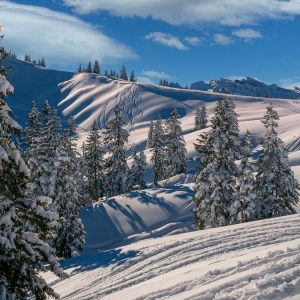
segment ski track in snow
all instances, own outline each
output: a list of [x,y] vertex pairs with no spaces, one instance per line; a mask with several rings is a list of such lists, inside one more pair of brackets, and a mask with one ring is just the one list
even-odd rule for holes
[[[56,292],[61,293],[62,299],[166,299],[281,299],[286,296],[300,295],[300,214],[297,215],[208,230],[200,232],[194,232],[155,239],[144,240],[115,250],[117,254],[111,262],[95,268],[92,263],[83,271],[80,267],[76,270],[76,258],[66,262],[66,268],[70,267],[71,278],[55,284]],[[85,256],[77,259],[78,267],[81,261],[84,265]],[[80,281],[80,288],[74,290]]]

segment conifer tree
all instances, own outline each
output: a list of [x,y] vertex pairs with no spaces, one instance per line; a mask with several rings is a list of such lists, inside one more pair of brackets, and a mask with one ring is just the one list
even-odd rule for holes
[[236,223],[252,221],[256,219],[256,185],[254,173],[255,169],[254,165],[251,161],[251,155],[252,151],[251,138],[248,130],[242,142],[241,161],[239,167],[239,174],[237,188],[237,196],[232,206],[232,223]]
[[154,123],[155,122],[151,121],[148,133],[147,143],[147,147],[150,148],[152,148],[153,144],[153,135],[154,127]]
[[86,71],[86,72],[91,73],[92,73],[92,66],[91,61],[89,61]]
[[267,107],[267,111],[262,122],[266,129],[265,135],[261,142],[263,152],[258,161],[258,169],[256,178],[257,186],[257,209],[258,217],[263,219],[278,216],[282,216],[296,213],[295,208],[299,200],[299,185],[288,163],[288,155],[285,149],[282,141],[278,136],[277,130],[279,117],[271,104]]
[[109,76],[108,73],[107,69],[106,68],[104,75],[105,76]]
[[41,272],[50,270],[60,277],[64,276],[53,250],[50,246],[47,241],[53,232],[58,215],[52,213],[47,210],[47,206],[52,199],[44,197],[35,198],[30,195],[28,188],[28,181],[30,173],[19,151],[13,141],[14,135],[19,133],[21,128],[17,122],[13,119],[12,112],[6,102],[6,96],[14,91],[6,78],[6,72],[1,62],[6,55],[5,49],[1,46],[0,51],[0,179],[0,239],[1,243],[0,250],[0,294],[2,299],[26,299],[30,297],[37,299],[45,299],[49,296],[57,298],[59,297],[41,276]]
[[132,71],[130,77],[130,81],[132,82],[136,82],[136,77],[134,71]]
[[80,64],[77,71],[79,73],[83,72],[82,65]]
[[98,74],[100,74],[100,68],[99,61],[97,60],[95,60],[93,68],[93,73]]
[[120,71],[120,75],[119,78],[123,80],[128,80],[128,78],[125,66],[123,65]]
[[165,164],[166,164],[165,177],[171,177],[181,173],[186,173],[186,167],[187,153],[184,139],[180,121],[178,119],[178,114],[175,108],[171,113],[170,117],[167,120],[165,124],[165,154],[166,160]]
[[30,55],[26,54],[25,55],[24,61],[27,62],[31,62],[31,59]]
[[128,141],[129,132],[124,128],[126,123],[123,117],[123,110],[117,105],[114,111],[114,116],[107,124],[104,131],[104,141],[107,147],[108,152],[108,156],[105,163],[107,180],[107,188],[106,192],[108,197],[118,195],[124,193],[128,190],[127,184],[128,167],[126,159],[126,144]]
[[207,117],[207,113],[205,104],[204,104],[199,108],[197,108],[195,118],[195,129],[198,130],[206,128],[208,120]]
[[74,132],[76,129],[72,116],[68,121],[68,126],[61,138],[60,144],[56,150],[57,177],[55,183],[54,210],[58,213],[60,218],[58,232],[57,236],[53,243],[56,250],[57,255],[61,257],[67,257],[76,256],[83,249],[84,241],[84,232],[83,225],[79,217],[80,197],[78,183],[79,174],[78,173],[77,155],[76,146],[76,139]]
[[133,162],[128,175],[128,184],[129,190],[133,190],[138,189],[136,190],[142,189],[146,187],[146,184],[144,178],[144,173],[147,167],[146,158],[146,157],[143,151],[138,155],[134,150],[133,157]]
[[87,182],[87,196],[84,198],[88,198],[88,203],[92,203],[96,201],[100,198],[104,196],[104,189],[105,185],[104,170],[103,147],[101,144],[101,138],[97,127],[95,122],[94,122],[86,142],[85,146],[83,150],[83,158],[82,171]]
[[205,150],[204,159],[205,162],[204,167],[200,172],[196,179],[194,200],[196,205],[195,211],[196,224],[199,229],[203,229],[207,227],[216,227],[230,224],[232,218],[231,213],[231,208],[236,195],[236,184],[238,173],[238,168],[235,162],[239,157],[240,152],[238,138],[239,132],[237,116],[234,110],[235,106],[231,99],[218,100],[214,117],[212,119],[212,130],[205,136],[206,144],[203,148]]
[[43,57],[40,62],[40,66],[45,67],[46,67],[46,63],[44,57]]
[[26,153],[26,158],[28,159],[33,156],[37,154],[38,146],[39,148],[39,143],[41,132],[41,114],[36,105],[35,101],[33,101],[31,111],[28,116],[28,121],[26,129],[25,127],[26,142],[27,146]]
[[152,138],[151,151],[152,154],[151,159],[154,165],[154,184],[157,185],[159,181],[165,179],[165,159],[164,161],[165,155],[164,148],[165,142],[164,138],[165,139],[161,121],[159,118],[155,123],[154,125]]

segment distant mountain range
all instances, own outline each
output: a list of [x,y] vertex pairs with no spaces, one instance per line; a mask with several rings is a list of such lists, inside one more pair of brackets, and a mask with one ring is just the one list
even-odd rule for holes
[[300,99],[300,89],[295,86],[294,90],[283,88],[275,84],[267,84],[258,80],[248,77],[245,78],[232,80],[223,78],[212,80],[208,83],[201,81],[192,84],[190,88],[196,90],[209,91],[219,93],[231,94],[247,96],[260,97],[272,98],[295,99]]

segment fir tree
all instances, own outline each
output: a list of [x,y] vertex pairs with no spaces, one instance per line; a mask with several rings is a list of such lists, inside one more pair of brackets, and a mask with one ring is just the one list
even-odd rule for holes
[[252,150],[251,139],[249,131],[247,131],[242,143],[241,160],[239,168],[239,173],[237,189],[237,196],[235,201],[232,206],[232,223],[246,222],[255,220],[256,216],[256,185],[254,173],[255,171],[254,165],[251,161],[251,156]]
[[207,227],[216,227],[230,224],[232,218],[231,213],[231,208],[236,195],[236,182],[238,174],[238,168],[235,162],[239,157],[240,152],[238,138],[239,130],[238,126],[237,115],[234,110],[235,106],[232,100],[226,99],[224,100],[219,100],[216,109],[214,117],[212,119],[212,129],[205,137],[206,145],[203,145],[204,153],[204,167],[200,172],[196,179],[194,200],[196,205],[195,211],[196,224],[199,229],[203,229]]
[[136,190],[142,189],[146,187],[146,184],[144,178],[144,173],[147,167],[146,158],[144,152],[140,152],[139,156],[134,150],[133,156],[133,162],[128,175],[128,184],[129,190],[133,190],[138,189]]
[[100,68],[99,61],[97,60],[95,60],[93,68],[93,73],[98,74],[100,74]]
[[107,147],[108,151],[108,157],[105,162],[107,181],[107,188],[106,192],[109,197],[117,195],[124,193],[128,190],[127,183],[128,168],[126,158],[126,144],[128,141],[129,132],[123,127],[127,124],[123,118],[123,110],[119,107],[117,105],[114,111],[114,116],[107,124],[104,131],[104,141]]
[[181,173],[186,173],[186,167],[187,153],[185,145],[185,141],[183,135],[183,133],[178,116],[176,109],[172,111],[172,112],[169,118],[166,122],[165,127],[165,148],[166,166],[165,175],[167,177],[171,177]]
[[92,66],[91,61],[89,61],[86,71],[86,72],[91,73],[92,73]]
[[45,67],[46,67],[46,63],[44,57],[43,57],[40,62],[40,66]]
[[86,142],[85,146],[83,150],[83,154],[82,171],[86,179],[87,183],[87,195],[85,198],[89,198],[88,202],[92,203],[96,201],[104,195],[104,188],[105,184],[104,177],[104,172],[103,148],[101,144],[101,140],[99,132],[95,122],[94,122]]
[[151,159],[154,165],[154,184],[157,185],[159,181],[165,179],[165,162],[164,157],[165,159],[164,145],[165,145],[163,128],[162,127],[161,121],[160,119],[155,122],[153,130],[152,140],[151,151],[152,154]]
[[78,183],[79,174],[78,173],[77,155],[76,148],[76,138],[74,134],[76,129],[73,118],[68,119],[68,126],[61,138],[60,144],[56,150],[56,164],[58,169],[55,184],[55,193],[54,200],[55,210],[59,215],[60,219],[57,238],[53,242],[57,255],[61,257],[67,257],[76,256],[83,249],[84,241],[84,231],[82,223],[79,217],[78,210],[80,206],[80,197]]
[[52,236],[57,215],[47,211],[47,206],[52,199],[44,197],[33,198],[28,189],[28,180],[30,173],[19,151],[13,141],[14,135],[19,133],[21,128],[13,118],[12,113],[6,102],[5,97],[14,90],[6,78],[6,72],[2,65],[2,60],[6,53],[4,48],[0,48],[0,179],[0,238],[1,242],[0,251],[0,294],[2,299],[26,299],[30,297],[37,299],[47,299],[49,296],[57,298],[59,297],[41,276],[41,273],[50,270],[60,277],[64,276],[53,250],[48,243],[47,240]]
[[26,158],[28,159],[33,156],[37,154],[38,146],[39,148],[39,143],[41,132],[41,114],[36,105],[35,101],[33,101],[31,111],[28,116],[28,123],[26,129],[25,127],[26,142],[27,146],[26,153]]
[[109,76],[108,73],[107,69],[106,68],[104,75],[105,76]]
[[153,144],[153,135],[154,127],[154,123],[155,122],[151,121],[148,133],[147,143],[147,147],[150,148],[152,148]]
[[208,120],[207,117],[207,113],[205,104],[204,104],[200,107],[202,108],[197,108],[195,118],[195,129],[198,130],[206,128]]
[[132,71],[130,77],[130,81],[132,82],[136,82],[136,77],[134,71]]
[[276,129],[278,126],[277,120],[279,120],[278,114],[277,114],[272,105],[267,106],[267,111],[262,122],[266,128],[266,132],[261,144],[263,149],[263,153],[258,160],[258,169],[256,178],[257,186],[257,203],[258,217],[263,219],[278,216],[282,216],[296,213],[295,207],[298,202],[298,196],[299,185],[288,163],[288,155],[285,149],[282,141],[278,136]]
[[123,80],[128,80],[128,78],[125,66],[123,65],[120,71],[120,75],[119,78]]
[[24,61],[27,62],[31,62],[31,59],[30,55],[26,54],[25,55]]
[[83,72],[82,65],[80,64],[77,71],[79,73]]

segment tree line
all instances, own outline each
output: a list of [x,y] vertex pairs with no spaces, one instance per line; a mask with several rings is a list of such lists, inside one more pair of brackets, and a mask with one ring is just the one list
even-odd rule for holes
[[257,160],[253,159],[253,147],[249,130],[244,137],[240,137],[238,118],[233,100],[229,99],[218,100],[214,115],[211,120],[211,129],[207,132],[201,133],[196,143],[195,147],[199,154],[200,166],[200,171],[196,178],[194,202],[196,206],[194,210],[197,228],[202,229],[226,225],[287,215],[296,213],[295,209],[299,196],[299,185],[288,163],[288,154],[282,141],[278,136],[277,130],[279,117],[272,104],[268,105],[266,113],[262,121],[265,127],[265,136],[259,141],[262,150]]
[[[119,74],[114,70],[111,69],[109,72],[107,69],[103,72],[104,76],[109,76],[117,78],[128,81],[135,82],[137,81],[136,76],[134,71],[131,72],[129,76],[128,77],[127,71],[125,66],[123,65],[120,70]],[[87,73],[102,74],[100,65],[98,60],[95,60],[93,64],[92,63],[90,60],[86,68],[82,67],[82,65],[80,64],[77,70],[78,73],[86,72]]]
[[34,64],[45,68],[47,67],[46,62],[44,57],[41,57],[43,58],[37,60],[35,59],[32,60],[30,55],[29,54],[25,54],[24,61],[26,62],[30,62]]

